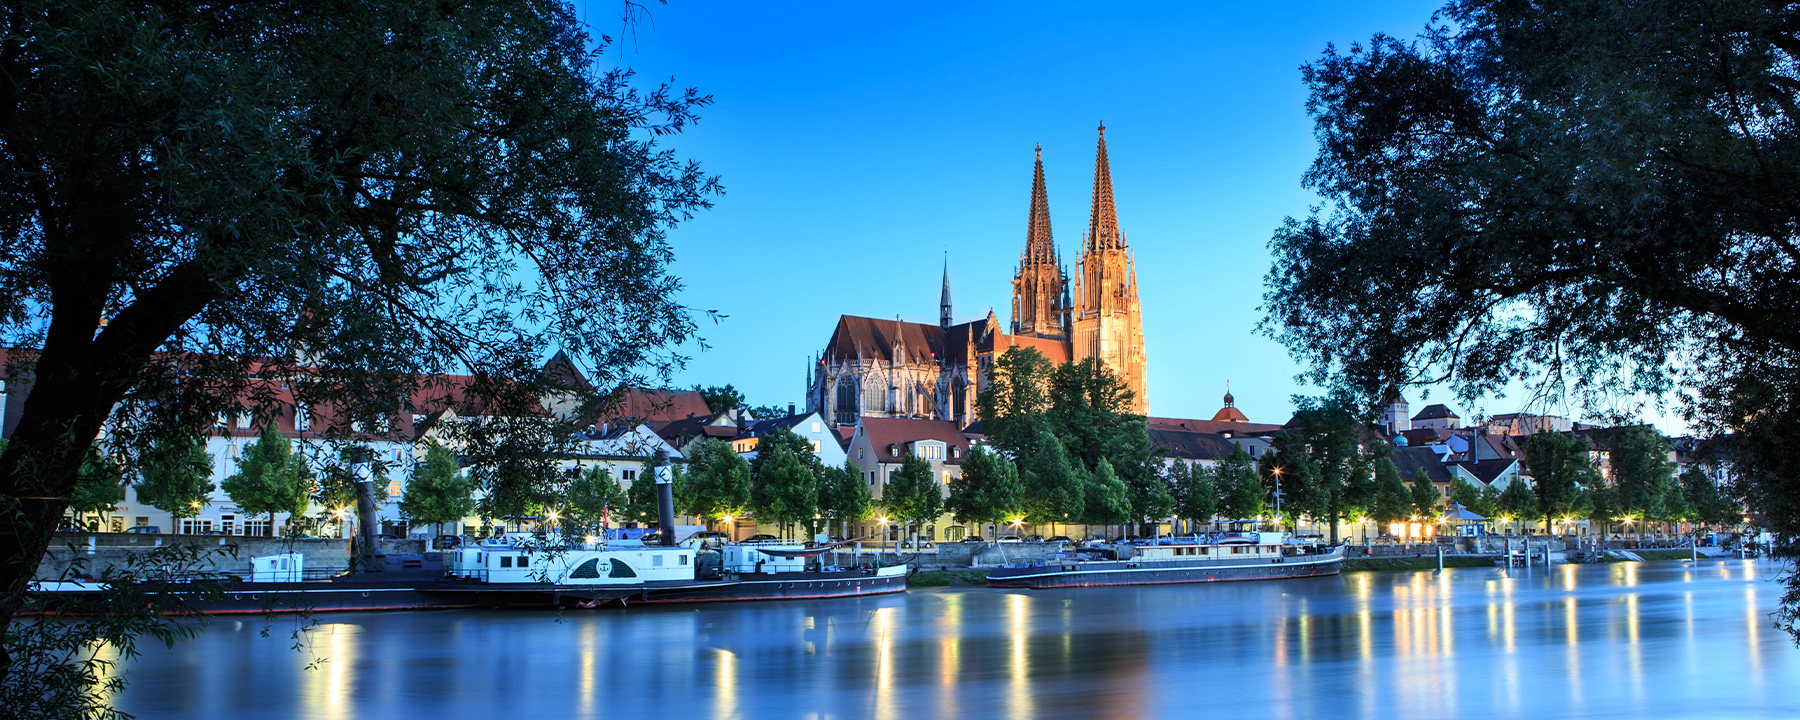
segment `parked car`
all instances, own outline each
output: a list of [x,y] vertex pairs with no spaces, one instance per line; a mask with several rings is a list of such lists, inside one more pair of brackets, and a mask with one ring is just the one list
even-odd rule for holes
[[706,547],[712,547],[716,548],[731,542],[730,536],[724,532],[714,531],[704,531],[695,533],[689,537],[689,541],[696,541],[699,546]]
[[1044,542],[1044,537],[1040,535],[1034,534],[1025,538],[1025,541],[1030,542]]
[[1005,543],[1013,543],[1024,542],[1018,535],[1003,535],[998,538],[996,542]]
[[780,540],[776,536],[769,534],[757,534],[748,538],[743,542],[748,543],[753,543]]
[[963,538],[960,542],[970,543],[983,542],[984,540],[979,536],[975,535],[971,535]]
[[136,526],[125,529],[125,532],[129,534],[160,534],[161,530],[159,526],[149,525],[144,526]]
[[386,533],[380,533],[375,536],[379,540],[396,540],[399,538],[397,536],[392,534]]
[[463,543],[463,539],[459,536],[453,535],[441,535],[435,538],[432,545],[434,549],[443,550],[456,549],[462,547]]
[[1047,542],[1073,542],[1073,540],[1067,536],[1058,535],[1048,538]]

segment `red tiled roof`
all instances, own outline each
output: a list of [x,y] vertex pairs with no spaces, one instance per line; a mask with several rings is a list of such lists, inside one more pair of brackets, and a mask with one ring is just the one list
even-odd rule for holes
[[610,410],[596,420],[612,423],[629,418],[656,428],[671,421],[704,416],[713,414],[698,391],[685,390],[649,390],[638,388],[624,388],[615,395],[616,402],[610,405]]
[[969,447],[967,439],[953,421],[894,418],[875,418],[866,416],[861,419],[861,424],[871,444],[881,455],[883,462],[896,460],[885,455],[886,450],[891,444],[900,447],[903,454],[909,451],[909,444],[919,440],[932,440],[941,441],[954,450],[944,462],[957,465],[967,454]]
[[935,325],[844,315],[840,320],[825,350],[826,358],[838,361],[849,361],[860,357],[893,360],[896,344],[900,345],[904,353],[899,362],[906,364],[936,364],[943,352],[944,338],[943,330]]
[[1208,433],[1231,432],[1238,435],[1259,435],[1272,434],[1281,430],[1283,426],[1273,424],[1211,420],[1153,417],[1148,417],[1146,422],[1150,429],[1177,430]]
[[1248,418],[1240,411],[1234,407],[1224,407],[1216,413],[1212,419],[1213,422],[1223,422],[1248,423]]

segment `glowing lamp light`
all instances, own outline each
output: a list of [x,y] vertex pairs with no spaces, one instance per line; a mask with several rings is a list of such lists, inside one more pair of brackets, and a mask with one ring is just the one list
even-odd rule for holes
[[551,511],[546,514],[546,518],[551,522],[556,522],[559,518],[559,514],[555,511]]
[[1012,519],[1012,525],[1018,525],[1022,524],[1023,518],[1021,517],[1016,517]]
[[585,542],[589,544],[593,544],[597,542],[598,538],[594,535],[586,535],[585,538]]
[[884,525],[889,524],[889,519],[884,516],[878,518],[879,524]]
[[723,522],[729,523],[734,522],[734,517],[730,515],[723,516]]

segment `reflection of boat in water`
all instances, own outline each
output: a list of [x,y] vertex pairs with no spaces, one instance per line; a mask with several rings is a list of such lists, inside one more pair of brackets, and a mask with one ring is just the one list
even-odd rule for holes
[[1248,532],[1187,536],[1140,543],[1123,543],[1071,549],[1047,558],[1026,559],[995,568],[986,576],[990,587],[1017,588],[1044,588],[1205,582],[1308,577],[1340,573],[1345,555],[1345,546],[1326,547],[1295,541],[1284,533]]

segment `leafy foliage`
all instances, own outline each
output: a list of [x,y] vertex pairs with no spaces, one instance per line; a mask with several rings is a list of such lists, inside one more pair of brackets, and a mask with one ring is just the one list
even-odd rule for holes
[[[705,386],[697,384],[691,388],[700,394],[702,399],[712,412],[717,413],[745,407],[745,397],[730,384],[723,386]],[[766,419],[759,415],[758,419]]]
[[[669,350],[695,329],[668,268],[667,228],[707,205],[719,184],[656,142],[686,127],[710,98],[665,86],[638,89],[629,69],[594,70],[606,39],[589,36],[571,3],[506,0],[471,4],[324,0],[162,5],[100,0],[74,8],[53,0],[7,2],[0,34],[0,302],[0,346],[28,350],[10,355],[11,372],[33,372],[32,397],[0,458],[0,630],[5,630],[77,484],[95,437],[109,444],[105,455],[131,462],[159,437],[202,433],[222,413],[248,412],[263,423],[304,410],[328,443],[393,431],[393,418],[455,406],[458,413],[516,420],[470,427],[456,442],[483,490],[503,505],[529,503],[563,478],[552,473],[492,471],[501,449],[544,444],[502,442],[541,424],[533,415],[553,383],[539,368],[554,345],[582,358],[595,388],[611,387],[647,371],[665,375],[683,361]],[[263,510],[292,509],[300,495],[239,486]],[[445,372],[468,378],[449,387]]]
[[1169,465],[1165,473],[1165,481],[1170,489],[1174,504],[1173,511],[1176,516],[1198,523],[1209,523],[1219,511],[1221,493],[1213,471],[1205,467],[1192,466],[1185,462],[1177,461]]
[[849,459],[842,467],[826,468],[819,476],[817,494],[818,514],[841,523],[862,521],[872,516],[875,509],[875,501],[860,471]]
[[752,511],[758,519],[773,522],[784,528],[791,523],[810,522],[817,512],[817,477],[820,470],[817,459],[811,455],[810,446],[806,446],[805,455],[798,454],[791,443],[775,441],[772,437],[759,441],[757,462],[752,465],[754,469],[750,496]]
[[[1800,316],[1792,311],[1800,286],[1800,90],[1800,3],[1745,0],[1684,2],[1452,0],[1416,43],[1380,35],[1343,53],[1333,48],[1303,69],[1320,149],[1305,182],[1327,200],[1310,218],[1286,221],[1274,234],[1266,300],[1268,329],[1310,364],[1313,378],[1340,382],[1372,401],[1390,388],[1447,381],[1466,399],[1502,390],[1513,380],[1525,381],[1546,402],[1568,397],[1593,410],[1631,401],[1633,391],[1660,397],[1678,386],[1695,429],[1727,440],[1741,495],[1767,518],[1785,550],[1800,543]],[[1800,639],[1800,575],[1790,575],[1781,625]],[[1537,493],[1544,517],[1570,504],[1570,487],[1561,480]],[[1620,499],[1629,506],[1651,501],[1645,496]]]
[[1585,440],[1566,433],[1542,432],[1529,438],[1524,447],[1526,463],[1531,472],[1536,506],[1536,516],[1544,521],[1548,529],[1557,517],[1569,516],[1577,509],[1582,487],[1594,484],[1597,478],[1588,456],[1590,448]]
[[751,505],[751,466],[724,441],[708,438],[689,445],[685,453],[688,460],[687,473],[688,485],[687,502],[682,508],[686,514],[714,521],[726,516],[742,515]]
[[218,486],[211,480],[214,472],[214,458],[206,449],[204,438],[190,436],[185,438],[177,435],[157,438],[139,460],[136,493],[140,501],[168,513],[177,520],[196,516]]
[[1414,514],[1411,492],[1401,477],[1398,469],[1390,457],[1381,457],[1374,461],[1376,490],[1376,500],[1370,517],[1383,526],[1404,521]]
[[625,491],[612,476],[609,469],[599,466],[593,466],[585,469],[571,481],[567,499],[570,521],[583,530],[590,530],[609,524],[611,514],[622,512],[627,505],[628,499]]
[[921,524],[935,520],[943,513],[945,507],[941,489],[933,476],[931,465],[926,461],[908,452],[903,458],[901,468],[895,471],[884,486],[881,502],[891,517],[910,523]]
[[314,476],[304,457],[293,452],[290,442],[272,425],[267,425],[258,440],[245,447],[237,464],[237,471],[222,481],[221,487],[230,499],[247,515],[268,515],[273,526],[275,513],[288,513],[295,517],[303,515],[308,507]]
[[1252,458],[1241,448],[1236,448],[1219,462],[1213,473],[1219,496],[1219,514],[1228,519],[1241,520],[1263,515],[1266,494],[1256,472]]
[[1420,468],[1415,473],[1410,490],[1412,513],[1420,518],[1434,518],[1440,514],[1440,493],[1424,468]]
[[1017,515],[1024,505],[1024,486],[1015,465],[1002,456],[984,447],[972,447],[963,463],[961,475],[951,479],[946,507],[958,522],[973,526],[978,535],[983,526],[1000,524]]
[[460,522],[475,510],[473,482],[460,474],[461,469],[453,453],[440,444],[432,443],[427,447],[424,460],[414,467],[399,504],[400,511],[413,522],[435,525]]

